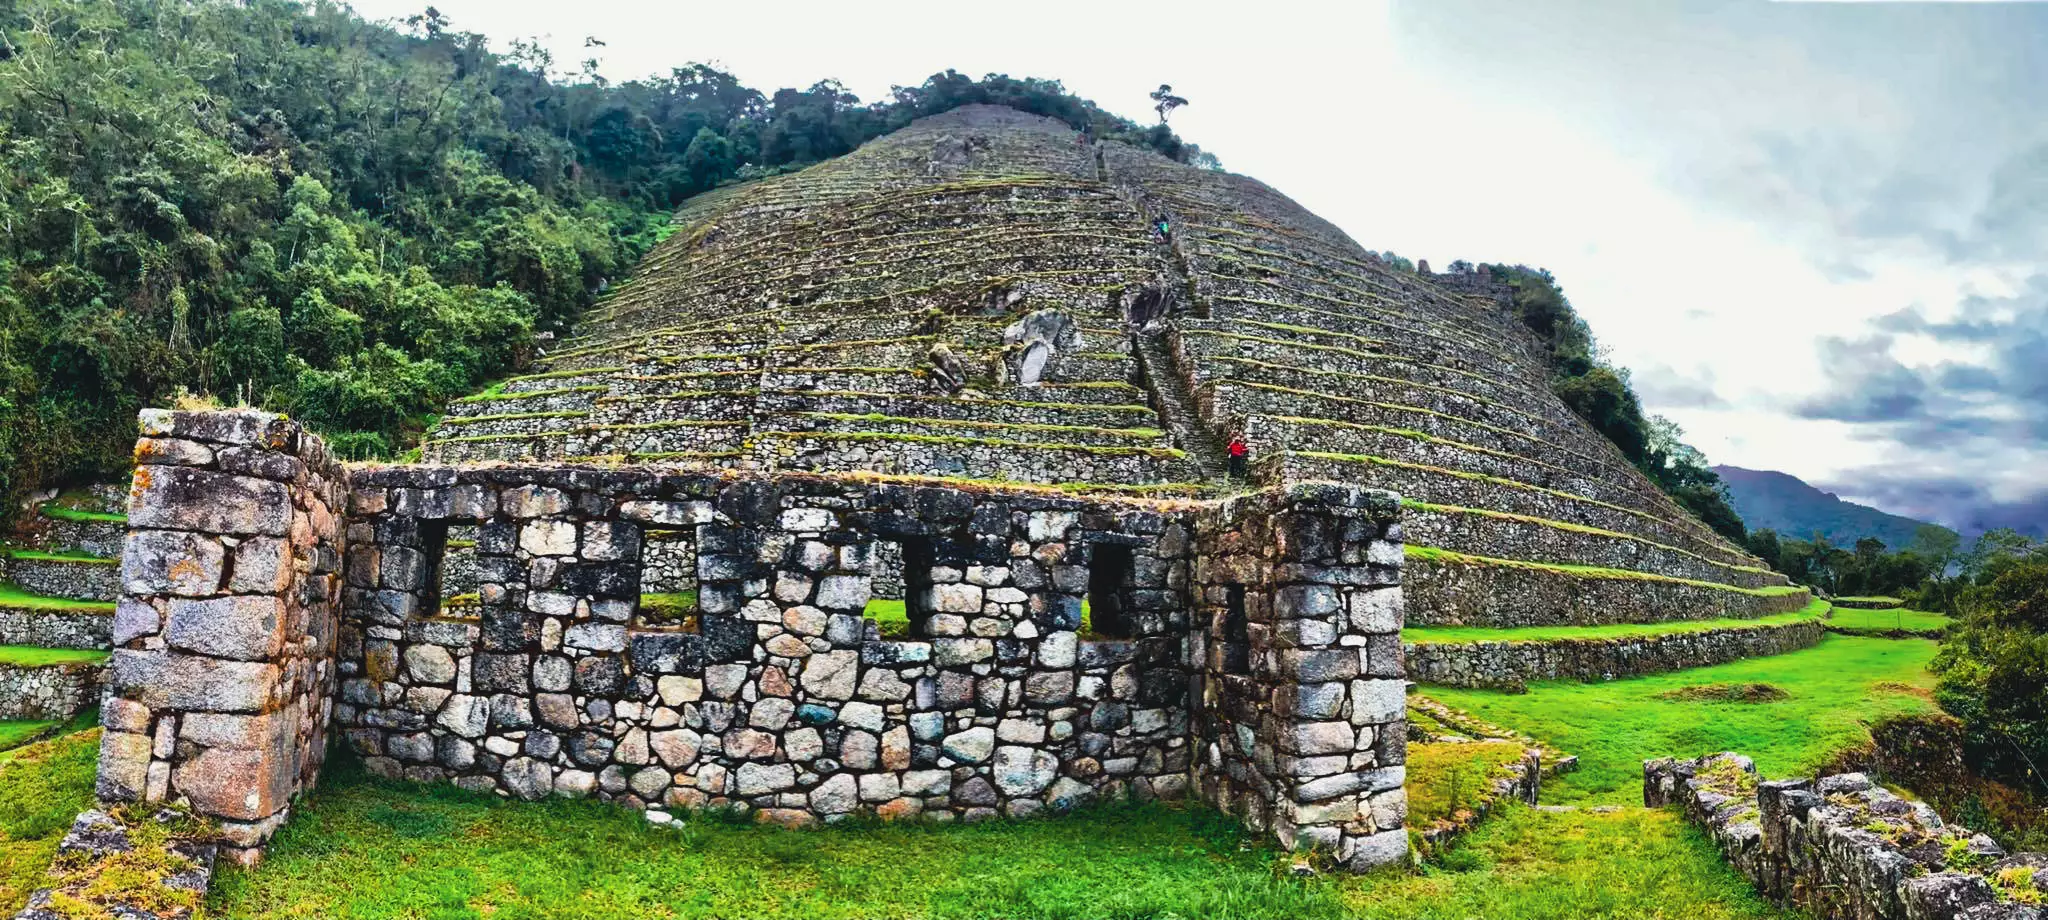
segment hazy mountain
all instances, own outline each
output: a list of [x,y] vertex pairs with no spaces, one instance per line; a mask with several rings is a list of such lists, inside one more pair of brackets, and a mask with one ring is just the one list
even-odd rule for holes
[[1817,532],[1836,545],[1847,546],[1864,537],[1877,537],[1893,550],[1910,547],[1915,531],[1926,523],[1841,499],[1786,473],[1717,465],[1714,469],[1727,484],[1734,505],[1750,530],[1774,529],[1784,538],[1810,539]]

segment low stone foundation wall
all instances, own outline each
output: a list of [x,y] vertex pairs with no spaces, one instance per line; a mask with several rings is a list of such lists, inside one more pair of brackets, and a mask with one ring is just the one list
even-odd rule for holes
[[88,649],[104,649],[110,647],[113,610],[48,610],[13,607],[0,607],[0,645],[18,645],[45,648]]
[[1890,610],[1903,606],[1903,602],[1895,599],[1885,598],[1855,598],[1835,598],[1830,601],[1835,607],[1853,609]]
[[1644,801],[1650,807],[1677,805],[1714,840],[1733,867],[1779,905],[1800,907],[1819,920],[2040,920],[2041,908],[2021,902],[2039,895],[2033,881],[2035,870],[2048,869],[2048,853],[2007,854],[1987,836],[1947,823],[1926,804],[1907,801],[1856,773],[1759,783],[1749,757],[1726,753],[1693,760],[1658,759],[1645,762]]
[[0,664],[0,719],[14,719],[60,721],[68,719],[99,702],[105,665],[100,662],[69,662],[57,664],[30,666]]
[[1625,638],[1571,639],[1520,642],[1504,641],[1406,643],[1408,677],[1418,682],[1463,687],[1519,688],[1527,682],[1541,680],[1604,680],[1680,670],[1805,649],[1818,644],[1826,631],[1818,619],[1787,624],[1743,627]]
[[1407,594],[1411,625],[1456,625],[1501,628],[1532,626],[1639,623],[1731,617],[1748,619],[1805,608],[1811,597],[1807,591],[1760,593],[1691,582],[1617,576],[1609,577],[1530,566],[1462,561],[1458,558],[1419,558],[1410,561]]
[[50,559],[31,557],[8,557],[3,560],[6,579],[35,595],[112,602],[120,595],[120,573],[118,560]]

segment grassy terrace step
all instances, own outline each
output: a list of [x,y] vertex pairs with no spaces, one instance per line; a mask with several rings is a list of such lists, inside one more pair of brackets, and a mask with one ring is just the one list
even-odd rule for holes
[[[1349,335],[1377,343],[1386,349],[1415,353],[1421,360],[1430,360],[1430,355],[1442,355],[1480,366],[1513,367],[1528,359],[1508,354],[1486,344],[1409,328],[1380,316],[1369,316],[1306,305],[1276,302],[1231,295],[1215,295],[1208,299],[1211,322],[1240,323],[1254,317],[1283,318],[1296,328],[1314,330],[1321,334]],[[1363,330],[1372,334],[1365,335],[1343,330]]]
[[1790,595],[1805,592],[1806,588],[1790,585],[1749,588],[1699,580],[1672,577],[1631,570],[1579,565],[1531,562],[1473,555],[1407,543],[1405,550],[1410,562],[1441,563],[1511,568],[1585,579],[1647,581],[1677,584],[1762,597]]
[[[1308,302],[1328,305],[1333,308],[1354,308],[1362,304],[1384,309],[1393,317],[1413,325],[1402,328],[1412,335],[1426,335],[1451,341],[1462,341],[1471,330],[1441,324],[1415,311],[1415,306],[1401,301],[1398,297],[1361,296],[1354,292],[1334,294],[1288,286],[1274,279],[1261,276],[1210,273],[1208,286],[1226,288],[1208,292],[1212,302],[1221,303],[1236,301],[1250,304],[1301,305]],[[1503,338],[1485,337],[1478,340],[1513,353],[1520,347],[1510,340],[1516,335],[1510,331],[1495,329],[1504,333]],[[1243,285],[1241,290],[1229,290],[1228,285]]]
[[1852,634],[1878,635],[1913,634],[1936,636],[1946,631],[1954,621],[1944,614],[1911,610],[1901,607],[1878,609],[1844,607],[1836,605],[1826,623],[1830,630]]
[[72,563],[88,565],[119,565],[120,559],[98,556],[82,553],[57,553],[28,549],[9,549],[4,550],[8,558],[29,561]]
[[[1563,425],[1557,419],[1471,392],[1408,378],[1268,362],[1255,359],[1216,354],[1205,354],[1195,357],[1198,364],[1224,365],[1228,373],[1203,376],[1218,383],[1235,382],[1250,386],[1267,387],[1305,395],[1338,400],[1350,398],[1335,395],[1334,389],[1350,390],[1362,387],[1381,386],[1408,388],[1485,406],[1525,418],[1532,424],[1555,428]],[[1299,376],[1327,384],[1332,390],[1312,390],[1270,382],[1272,376]],[[1253,373],[1264,374],[1270,379],[1260,380],[1247,376]]]
[[[1217,329],[1185,328],[1181,333],[1184,338],[1198,339],[1207,338],[1246,342],[1314,352],[1321,355],[1355,359],[1368,362],[1406,364],[1421,367],[1431,371],[1471,380],[1484,386],[1489,392],[1503,390],[1525,396],[1531,405],[1550,405],[1554,397],[1525,380],[1513,380],[1514,385],[1505,386],[1501,378],[1443,365],[1439,365],[1389,353],[1367,351],[1341,346],[1327,345],[1226,331]],[[1197,360],[1208,360],[1209,354],[1198,355]],[[1219,355],[1215,357],[1235,357],[1228,355]]]
[[1404,499],[1403,506],[1415,510],[1443,514],[1476,516],[1527,524],[1611,539],[1628,541],[1696,559],[1704,563],[1737,572],[1767,574],[1773,571],[1767,568],[1733,563],[1636,535],[1537,517],[1493,510],[1427,503],[1422,501]]
[[[676,299],[606,317],[604,321],[617,324],[676,302],[713,303],[728,300],[745,300],[752,291],[784,289],[808,302],[811,291],[872,285],[883,288],[904,276],[902,265],[930,265],[931,256],[907,256],[891,262],[850,267],[875,270],[872,274],[852,275],[828,267],[800,269],[769,276],[750,275],[727,282],[668,289],[663,296]],[[1120,263],[1104,258],[1097,259],[1088,269],[1044,269],[1039,265],[1071,257],[1064,255],[1021,251],[990,253],[944,260],[945,271],[970,273],[977,278],[1041,274],[1122,277],[1142,273],[1149,267],[1144,255],[1127,252],[1128,261]],[[903,290],[890,290],[899,297]]]
[[95,601],[43,596],[30,593],[13,584],[0,582],[0,609],[64,611],[102,613],[112,613],[117,605],[110,601]]
[[1419,644],[1466,644],[1482,642],[1549,642],[1562,640],[1638,638],[1738,628],[1787,625],[1822,619],[1830,608],[1826,601],[1815,599],[1802,610],[1753,618],[1723,618],[1647,624],[1616,624],[1589,626],[1550,626],[1507,628],[1440,626],[1407,627],[1402,632],[1402,641]]
[[1184,455],[1180,450],[1170,447],[1148,446],[1121,446],[1021,441],[1005,439],[874,432],[764,432],[759,433],[759,438],[783,440],[805,438],[828,441],[865,442],[891,442],[1014,448],[1035,451],[1068,451],[1105,456],[1146,456],[1164,459],[1181,459]]
[[[1583,453],[1525,433],[1422,407],[1340,397],[1328,397],[1332,399],[1345,399],[1368,414],[1395,413],[1421,417],[1408,420],[1411,424],[1401,424],[1391,419],[1381,422],[1368,422],[1319,416],[1271,414],[1267,417],[1294,425],[1423,432],[1416,425],[1429,424],[1439,428],[1468,426],[1495,437],[1516,442],[1511,453],[1544,452],[1561,455],[1559,466],[1568,463],[1575,468],[1584,463],[1591,472],[1603,478],[1624,478],[1636,473],[1635,468]],[[1457,435],[1432,433],[1430,436],[1457,439],[1471,435],[1460,431]],[[1238,384],[1256,389],[1266,388],[1259,384]]]
[[109,652],[100,650],[54,649],[30,646],[0,645],[0,666],[37,667],[84,662],[90,663],[103,662],[111,656]]
[[[1497,464],[1504,464],[1517,475],[1517,480],[1536,487],[1561,490],[1520,479],[1521,475],[1530,475],[1534,478],[1548,477],[1568,484],[1595,485],[1603,492],[1612,492],[1611,504],[1625,499],[1647,513],[1651,510],[1677,512],[1676,504],[1645,480],[1639,483],[1634,478],[1604,477],[1511,453],[1406,429],[1358,424],[1356,428],[1369,430],[1376,434],[1430,447],[1443,448],[1479,455]],[[1341,461],[1356,457],[1376,455],[1293,450],[1284,453]],[[1383,450],[1387,445],[1370,445]],[[1256,420],[1262,416],[1252,415],[1250,419]]]
[[[763,405],[771,410],[851,413],[858,409],[909,418],[958,418],[999,422],[1022,421],[1052,413],[1086,427],[1113,428],[1153,428],[1158,416],[1151,406],[1044,402],[1015,399],[989,399],[933,394],[875,393],[871,392],[790,390],[786,391],[763,391]],[[1095,419],[1084,424],[1081,419]]]
[[91,511],[67,507],[51,503],[44,503],[38,507],[38,513],[44,517],[56,520],[76,522],[91,522],[126,523],[126,514],[121,514]]
[[1457,470],[1370,455],[1304,451],[1286,453],[1309,458],[1396,468],[1429,475],[1438,475],[1484,483],[1600,508],[1628,515],[1691,537],[1710,547],[1733,549],[1703,525],[1695,521],[1665,518],[1645,511],[1595,499],[1574,493],[1476,472]]
[[1271,399],[1287,402],[1294,411],[1286,412],[1270,409],[1265,414],[1307,425],[1367,425],[1359,417],[1409,416],[1405,419],[1385,419],[1374,424],[1404,430],[1416,430],[1425,423],[1441,430],[1468,427],[1514,442],[1527,442],[1529,450],[1561,454],[1574,464],[1584,462],[1626,480],[1640,473],[1616,453],[1597,448],[1591,454],[1562,445],[1598,435],[1584,432],[1569,432],[1573,437],[1555,439],[1531,433],[1556,426],[1520,413],[1515,421],[1533,422],[1529,429],[1512,428],[1445,411],[1415,405],[1316,392],[1252,378],[1232,368],[1231,375],[1206,379],[1205,385],[1216,391],[1234,387],[1252,391]]
[[[895,416],[879,414],[851,414],[820,412],[793,412],[786,415],[792,418],[837,423],[831,430],[860,430],[844,428],[837,425],[885,424],[926,427],[939,430],[952,429],[968,432],[1008,433],[1098,439],[1102,442],[1129,441],[1155,441],[1166,436],[1162,430],[1150,427],[1110,428],[1050,424],[994,422]],[[1098,443],[1092,439],[1085,443]]]

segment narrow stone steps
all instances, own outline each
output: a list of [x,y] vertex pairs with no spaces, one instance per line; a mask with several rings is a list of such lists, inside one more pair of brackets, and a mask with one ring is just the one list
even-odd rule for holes
[[1174,445],[1182,450],[1203,479],[1218,479],[1228,474],[1228,451],[1216,433],[1202,421],[1192,393],[1164,332],[1141,332],[1135,336],[1136,350],[1148,389],[1163,425],[1171,434]]

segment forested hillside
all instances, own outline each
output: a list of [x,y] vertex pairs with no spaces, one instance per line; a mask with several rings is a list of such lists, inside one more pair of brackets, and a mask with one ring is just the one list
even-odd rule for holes
[[705,65],[625,84],[550,75],[555,64],[534,46],[499,54],[430,10],[395,28],[369,23],[338,5],[266,0],[22,0],[0,3],[0,496],[10,504],[29,488],[113,475],[126,466],[136,409],[189,395],[255,403],[308,420],[351,457],[385,456],[402,449],[436,407],[527,360],[540,333],[559,331],[654,243],[676,203],[709,187],[837,156],[914,118],[974,102],[1005,103],[1193,161],[1203,155],[1162,127],[1142,128],[1068,94],[1054,81],[940,74],[867,105],[831,81],[765,94]]
[[1726,482],[1735,505],[1750,528],[1770,528],[1787,538],[1810,539],[1817,535],[1837,545],[1851,545],[1864,538],[1874,538],[1895,549],[1910,546],[1921,528],[1931,526],[1926,522],[1891,514],[1868,506],[1849,502],[1785,473],[1716,465],[1713,470]]

